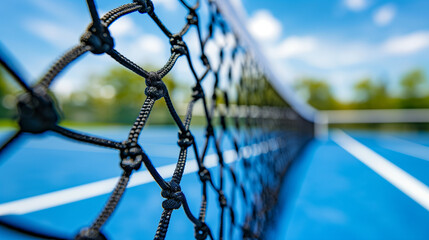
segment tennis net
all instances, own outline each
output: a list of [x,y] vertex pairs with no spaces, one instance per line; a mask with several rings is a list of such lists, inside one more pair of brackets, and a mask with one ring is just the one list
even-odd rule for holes
[[[78,43],[57,60],[36,84],[31,85],[16,71],[4,53],[0,58],[0,63],[22,88],[24,92],[17,98],[18,130],[4,142],[0,149],[0,155],[24,135],[53,132],[66,139],[117,150],[120,154],[121,175],[107,202],[91,225],[77,231],[75,239],[105,239],[103,227],[117,207],[133,174],[144,165],[159,186],[159,192],[164,199],[160,204],[164,210],[160,214],[158,228],[153,230],[154,239],[166,239],[170,223],[174,224],[173,211],[184,211],[195,230],[195,239],[222,239],[226,238],[263,239],[266,231],[275,219],[278,196],[282,187],[282,181],[290,163],[303,147],[314,136],[314,126],[312,113],[294,99],[270,70],[270,66],[256,46],[227,1],[198,1],[192,5],[184,0],[179,1],[187,13],[184,17],[187,23],[177,32],[172,32],[158,16],[151,0],[137,0],[113,9],[100,17],[94,0],[86,0],[92,21]],[[136,109],[137,118],[125,139],[114,140],[79,132],[62,126],[58,107],[55,103],[55,96],[50,90],[53,82],[60,80],[60,74],[73,62],[89,54],[107,54],[120,65],[138,75],[147,85],[142,91],[147,96],[140,110]],[[109,31],[109,26],[118,19],[129,14],[138,14],[153,21],[170,43],[171,55],[163,67],[155,71],[146,70],[115,49],[115,40]],[[145,145],[139,141],[156,101],[164,101],[178,131],[178,145],[180,149],[174,172],[167,179],[161,175],[144,149]],[[183,57],[186,61],[188,70],[194,81],[185,116],[180,116],[163,78],[175,67],[177,61]],[[188,152],[194,155],[197,164],[201,194],[199,212],[192,212],[187,200],[187,194],[181,190],[181,182],[188,160]],[[195,104],[201,104],[204,120],[205,138],[201,146],[196,142],[191,127]],[[217,194],[219,212],[218,229],[214,229],[206,221],[209,188]],[[197,32],[198,52],[193,52],[184,38],[192,29]],[[208,153],[210,149],[214,152],[218,179],[214,180]],[[42,234],[19,228],[24,233],[45,238],[65,238],[47,233]],[[210,44],[216,45],[218,51],[214,54],[208,50]],[[225,140],[231,143],[232,149],[225,148]],[[219,43],[216,39],[219,35],[223,39],[230,39]],[[201,14],[202,6],[208,10],[208,14]],[[195,57],[203,67],[195,67]],[[215,54],[219,61],[212,61]],[[214,80],[205,85],[209,78]]]

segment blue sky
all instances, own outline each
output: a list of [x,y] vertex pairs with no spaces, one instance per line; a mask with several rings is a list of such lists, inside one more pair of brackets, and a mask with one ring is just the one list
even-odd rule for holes
[[[308,76],[312,76],[325,79],[332,83],[335,87],[336,94],[344,99],[351,99],[350,90],[358,80],[364,77],[371,77],[385,81],[389,81],[390,90],[394,93],[398,91],[398,79],[411,69],[416,67],[423,68],[428,74],[429,66],[429,1],[412,1],[398,0],[390,1],[378,0],[294,1],[287,0],[279,1],[265,1],[262,7],[258,1],[248,0],[243,0],[243,4],[248,12],[249,29],[254,32],[261,45],[269,55],[279,73],[292,79]],[[265,26],[274,26],[269,29]]]
[[[245,19],[247,26],[267,54],[277,72],[287,85],[302,77],[308,76],[326,79],[335,87],[335,93],[343,99],[351,99],[350,89],[362,77],[371,77],[388,81],[391,92],[398,91],[398,79],[409,70],[418,67],[423,68],[429,74],[429,1],[423,0],[330,0],[303,0],[299,1],[287,0],[270,1],[250,0],[232,0]],[[30,80],[38,78],[54,60],[76,43],[90,20],[85,1],[19,0],[0,2],[0,42],[22,65]],[[158,65],[162,64],[168,56],[168,42],[148,19],[136,13],[112,25],[111,33],[115,36],[117,48],[126,55],[140,63]],[[63,75],[61,80],[55,86],[58,91],[66,93],[81,86],[81,82],[92,74],[104,71],[106,67],[115,64],[108,57],[88,55]],[[171,29],[178,29],[183,23],[184,9],[174,0],[154,0],[156,11]],[[101,11],[104,12],[128,1],[103,0],[97,2]],[[183,61],[178,63],[178,68],[185,67]]]

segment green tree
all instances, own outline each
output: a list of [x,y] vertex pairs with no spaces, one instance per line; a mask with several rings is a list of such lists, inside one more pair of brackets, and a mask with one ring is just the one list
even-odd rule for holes
[[[96,108],[100,110],[99,115],[114,122],[123,123],[128,123],[133,122],[138,115],[140,109],[146,98],[146,96],[144,92],[146,87],[145,79],[130,71],[121,67],[114,67],[104,75],[96,77],[94,83],[89,87],[91,99]],[[160,99],[156,103],[151,114],[151,119],[156,118],[156,123],[171,123],[171,119],[167,111],[166,105],[164,100]],[[169,91],[170,97],[176,89],[176,84],[170,75],[168,75],[162,79]]]
[[376,82],[369,78],[364,78],[356,83],[354,86],[355,95],[356,100],[355,104],[354,104],[356,108],[365,109],[377,109],[390,108],[394,107],[392,103],[392,99],[390,97],[388,93],[386,84],[382,81]]
[[402,89],[401,108],[417,108],[428,107],[429,103],[428,95],[424,96],[422,89],[424,89],[424,84],[426,83],[426,79],[425,75],[422,70],[416,69],[411,71],[404,75],[400,82]]
[[301,80],[295,86],[296,90],[302,95],[306,98],[308,103],[317,109],[322,110],[334,109],[338,108],[338,103],[334,96],[331,88],[329,84],[325,81],[317,79],[311,78],[305,78]]
[[[76,92],[72,94],[69,100],[63,103],[66,119],[74,121],[91,121],[113,123],[121,123],[128,124],[134,122],[146,98],[145,91],[146,86],[144,78],[122,67],[113,67],[104,74],[90,76],[85,90]],[[150,117],[151,122],[160,124],[173,123],[169,113],[164,100],[160,99],[156,102]],[[169,74],[162,79],[169,91],[171,97],[178,86]]]
[[417,98],[420,96],[419,91],[420,88],[423,83],[425,83],[426,79],[424,74],[422,70],[418,69],[416,69],[409,72],[402,78],[400,82],[403,92],[403,97],[406,98]]

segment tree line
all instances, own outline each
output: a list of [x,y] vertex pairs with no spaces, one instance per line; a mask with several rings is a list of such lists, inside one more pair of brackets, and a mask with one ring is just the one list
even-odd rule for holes
[[[90,76],[82,88],[71,92],[67,97],[60,97],[56,100],[62,116],[65,120],[73,122],[117,123],[129,124],[135,120],[146,97],[144,90],[146,86],[144,79],[128,70],[120,67],[113,67],[104,73]],[[302,78],[295,85],[295,90],[306,99],[308,103],[317,109],[322,110],[351,109],[390,109],[413,108],[429,108],[429,91],[427,91],[428,80],[424,72],[420,69],[415,69],[408,72],[400,79],[399,91],[395,94],[388,90],[388,80],[375,80],[371,78],[364,78],[358,81],[353,87],[351,101],[342,101],[335,95],[332,87],[327,81],[316,78]],[[19,88],[10,77],[0,68],[0,119],[7,119],[16,116],[16,97],[19,93]],[[163,124],[169,124],[173,122],[162,98],[154,106],[149,123],[151,123],[151,119],[157,119],[152,123]],[[240,99],[246,96],[250,99],[263,98],[272,105],[278,97],[270,84],[264,84],[265,94],[243,94],[235,100],[237,104],[252,101]],[[190,86],[183,86],[169,74],[163,80],[169,90],[171,96],[178,92],[183,96],[191,96]],[[182,99],[182,102],[188,102],[189,99]]]
[[428,80],[423,70],[419,69],[413,69],[401,77],[399,83],[398,92],[392,93],[389,89],[389,81],[381,79],[363,78],[355,83],[351,92],[351,100],[345,101],[341,101],[335,95],[331,85],[326,81],[318,78],[304,78],[297,82],[295,89],[298,93],[306,99],[308,103],[317,109],[322,110],[357,109],[399,109],[422,108],[429,108],[429,101]]
[[[113,67],[104,73],[91,75],[79,90],[73,90],[69,95],[65,96],[59,95],[54,99],[62,119],[69,122],[81,122],[127,124],[132,123],[137,117],[146,97],[144,92],[146,87],[145,79],[126,69],[119,67]],[[8,119],[16,117],[16,98],[22,91],[4,71],[0,68],[0,119]],[[156,118],[156,124],[168,124],[173,123],[165,103],[162,99],[155,103],[150,119]],[[170,75],[166,75],[163,80],[169,90],[172,95],[180,85],[176,83]]]

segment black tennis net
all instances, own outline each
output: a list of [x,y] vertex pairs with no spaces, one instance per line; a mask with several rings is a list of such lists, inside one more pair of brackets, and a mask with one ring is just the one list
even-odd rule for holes
[[[17,98],[18,130],[4,142],[0,149],[0,154],[7,150],[21,135],[39,134],[49,131],[59,134],[63,138],[117,150],[120,154],[120,166],[123,172],[107,202],[91,225],[83,229],[76,229],[76,239],[104,239],[103,227],[117,207],[134,172],[140,170],[142,163],[159,186],[163,201],[159,203],[163,208],[157,229],[153,229],[154,239],[166,239],[169,224],[174,224],[173,210],[184,211],[195,230],[195,239],[221,239],[239,236],[244,239],[263,239],[267,228],[273,223],[283,180],[289,165],[299,151],[313,136],[313,122],[296,111],[296,107],[284,99],[284,92],[279,92],[266,69],[247,40],[243,38],[242,29],[232,26],[229,19],[223,18],[228,5],[219,6],[219,1],[196,2],[193,6],[184,0],[178,0],[187,12],[185,25],[177,32],[171,32],[158,16],[151,0],[135,0],[131,3],[117,7],[100,17],[94,0],[86,0],[92,21],[81,37],[80,42],[58,59],[36,84],[30,86],[3,54],[0,58],[0,63],[22,88],[24,92]],[[141,91],[147,96],[139,112],[136,108],[136,118],[125,140],[113,140],[80,132],[62,126],[58,107],[55,103],[55,96],[50,90],[53,82],[60,79],[59,74],[72,63],[87,54],[107,54],[119,64],[138,75],[147,85]],[[171,53],[167,62],[158,71],[149,71],[136,64],[115,49],[115,40],[109,32],[109,26],[119,18],[136,13],[152,20],[169,40]],[[174,172],[168,180],[162,177],[144,150],[145,146],[139,141],[156,101],[164,101],[178,131],[178,144],[180,151]],[[187,104],[186,114],[180,117],[163,79],[174,67],[179,58],[185,58],[190,72],[194,79],[190,100]],[[202,193],[199,212],[192,212],[185,193],[181,190],[181,183],[188,157],[188,151],[194,154],[198,167],[199,183]],[[198,146],[190,127],[195,105],[201,102],[204,120],[205,138],[203,144]],[[217,194],[219,212],[218,229],[213,229],[206,221],[207,205],[207,192],[209,188]],[[219,179],[214,180],[206,161],[209,149],[215,151]],[[198,53],[192,53],[183,37],[192,29],[197,31]],[[218,46],[218,63],[214,65],[207,48],[211,42]],[[233,38],[232,44],[219,43],[214,40],[216,35]],[[197,54],[204,68],[196,69],[193,55]],[[231,141],[233,149],[227,153],[223,141]],[[203,16],[200,12],[201,4],[207,5],[208,14]],[[203,84],[208,77],[215,79],[208,89]],[[58,236],[38,234],[43,238],[63,238]],[[230,188],[225,187],[226,178],[232,180]],[[27,234],[38,235],[24,229],[19,229]],[[234,158],[235,164],[230,164],[230,158]],[[239,200],[241,211],[236,209]]]

